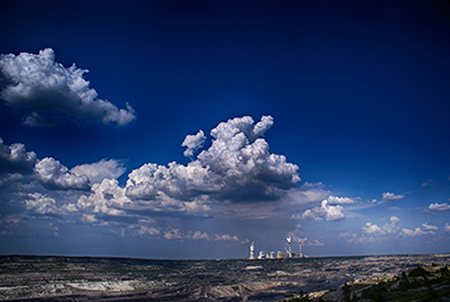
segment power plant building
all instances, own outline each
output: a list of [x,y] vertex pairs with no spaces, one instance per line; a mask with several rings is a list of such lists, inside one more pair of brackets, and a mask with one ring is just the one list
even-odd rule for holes
[[275,252],[265,253],[264,251],[260,251],[257,257],[255,258],[255,246],[253,241],[251,245],[250,248],[250,255],[249,259],[279,259],[298,258],[304,258],[303,254],[302,243],[303,242],[299,241],[299,252],[297,253],[293,253],[291,244],[292,240],[291,236],[288,236],[286,239],[288,243],[288,248],[287,252],[282,252],[278,251],[275,258]]

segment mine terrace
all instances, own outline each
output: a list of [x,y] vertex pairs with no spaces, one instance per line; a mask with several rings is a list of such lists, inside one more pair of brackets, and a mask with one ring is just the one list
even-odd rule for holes
[[428,266],[450,264],[450,253],[437,255],[403,255],[274,259],[255,260],[159,260],[115,258],[63,257],[18,256],[0,256],[0,300],[33,301],[278,301],[295,295],[301,292],[315,292],[337,288],[346,282],[371,279],[381,280],[397,276],[419,265]]

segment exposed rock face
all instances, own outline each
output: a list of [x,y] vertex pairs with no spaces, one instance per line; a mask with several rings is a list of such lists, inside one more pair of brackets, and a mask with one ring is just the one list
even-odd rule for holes
[[0,256],[0,300],[67,301],[140,301],[154,299],[160,301],[276,301],[302,292],[311,292],[337,288],[344,283],[357,280],[395,277],[419,264],[426,265],[450,265],[450,253],[442,255],[418,255],[316,258],[255,260],[191,260],[187,261],[177,260],[154,260],[110,258],[48,257],[10,256]]

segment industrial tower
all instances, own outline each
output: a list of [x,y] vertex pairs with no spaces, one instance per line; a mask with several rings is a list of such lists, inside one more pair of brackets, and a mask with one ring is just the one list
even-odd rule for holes
[[253,241],[250,247],[250,258],[248,259],[255,259],[254,250],[255,248],[254,243]]
[[289,258],[292,258],[292,254],[291,241],[292,240],[291,236],[287,236],[287,237],[286,239],[289,245],[289,253],[288,251],[289,255]]

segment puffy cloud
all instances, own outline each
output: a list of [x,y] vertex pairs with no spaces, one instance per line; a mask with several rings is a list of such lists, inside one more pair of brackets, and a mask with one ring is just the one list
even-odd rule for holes
[[446,223],[444,227],[444,231],[446,232],[450,232],[450,224],[448,223]]
[[330,221],[339,220],[343,219],[345,216],[343,212],[343,207],[338,205],[336,206],[329,206],[327,203],[323,202],[322,201],[321,211],[324,213],[326,213],[325,218],[326,221]]
[[163,214],[176,213],[183,214],[196,215],[200,213],[205,213],[210,211],[211,209],[200,197],[192,201],[185,201],[179,200],[175,198],[171,198],[162,192],[158,192],[157,196],[150,200],[133,201],[131,205],[132,209],[138,210],[142,210],[154,212],[158,212]]
[[379,226],[370,222],[369,222],[364,226],[362,228],[363,230],[366,234],[371,235],[384,235],[385,233]]
[[315,239],[311,240],[306,237],[304,238],[298,238],[298,241],[301,242],[302,242],[302,244],[307,246],[311,246],[320,247],[325,245],[317,239]]
[[395,216],[391,216],[390,219],[391,222],[394,223],[398,223],[400,220],[401,219]]
[[85,190],[89,188],[89,180],[87,176],[83,175],[79,176],[74,173],[70,172],[67,167],[63,166],[59,161],[52,158],[47,157],[43,159],[38,161],[35,166],[34,169],[38,179],[47,186],[51,188],[58,189],[78,189]]
[[153,227],[143,226],[142,225],[138,231],[138,234],[141,235],[151,235],[149,236],[159,235],[161,231]]
[[182,147],[188,148],[184,151],[183,155],[189,157],[193,156],[195,151],[203,147],[204,143],[205,143],[206,137],[203,131],[201,130],[200,129],[196,135],[187,135],[182,143]]
[[379,236],[388,234],[392,234],[396,233],[399,229],[400,228],[396,225],[400,220],[401,219],[395,216],[391,216],[390,219],[391,223],[386,223],[382,228],[377,225],[370,222],[366,223],[362,228],[364,233],[370,236]]
[[[321,220],[331,221],[345,219],[344,209],[342,205],[349,204],[353,204],[357,200],[346,197],[329,196],[321,201],[321,207],[315,207],[311,209],[307,209],[301,216],[297,215],[291,216],[294,218]],[[319,189],[319,190],[313,188],[307,190],[314,190],[311,192],[312,196],[323,196],[324,194],[329,195],[329,191]],[[309,186],[305,187],[308,188]]]
[[321,204],[321,207],[316,207],[307,210],[303,213],[302,218],[305,219],[323,220],[330,221],[341,220],[345,218],[345,215],[343,211],[345,209],[340,205],[333,206],[329,205],[328,200],[323,200]]
[[66,214],[70,213],[77,212],[75,205],[70,203],[59,206],[57,205],[56,200],[52,198],[36,192],[34,193],[28,194],[28,199],[25,200],[25,205],[28,210],[32,210],[36,213],[45,215],[46,214]]
[[37,160],[37,155],[33,152],[27,152],[24,144],[18,143],[13,144],[9,146],[5,145],[3,140],[4,139],[0,138],[0,173],[14,173],[18,172],[23,173],[31,173],[34,166]]
[[239,239],[236,235],[234,236],[229,235],[227,234],[221,235],[215,234],[215,239],[213,240],[218,241],[239,241]]
[[419,227],[418,226],[415,230],[411,230],[406,228],[403,228],[401,234],[405,236],[418,236],[430,234],[434,234],[434,232],[432,231],[425,231],[423,230]]
[[343,197],[329,196],[327,199],[329,205],[349,204],[352,204],[356,202],[356,200],[347,197]]
[[13,107],[31,108],[32,113],[26,117],[24,122],[31,126],[51,125],[55,123],[54,116],[43,116],[42,113],[55,112],[59,111],[71,116],[82,118],[89,117],[96,119],[103,123],[113,122],[123,126],[135,119],[135,112],[127,102],[126,109],[119,109],[113,104],[108,101],[97,98],[97,92],[89,86],[89,82],[84,79],[84,74],[89,71],[78,68],[74,64],[68,68],[59,63],[55,62],[55,53],[50,47],[39,51],[39,55],[23,52],[18,55],[10,54],[0,56],[0,83],[2,83],[0,97],[9,105]]
[[386,223],[383,227],[383,230],[388,234],[396,233],[399,229],[399,228],[397,225],[397,224],[400,220],[401,219],[395,216],[391,216],[390,219],[391,223],[390,224]]
[[39,193],[33,193],[28,195],[29,199],[25,200],[26,207],[28,210],[33,209],[36,213],[43,214],[47,214],[51,213],[53,214],[57,213],[56,205],[56,201],[52,198],[45,197],[45,196]]
[[114,159],[107,160],[103,159],[97,162],[89,164],[84,164],[73,167],[70,171],[74,174],[80,177],[84,175],[88,177],[91,183],[100,183],[104,178],[112,179],[116,179],[122,175],[126,170],[122,162]]
[[423,223],[422,226],[423,227],[418,227],[413,230],[405,228],[402,229],[401,234],[401,235],[406,236],[419,236],[433,234],[431,235],[435,234],[434,230],[438,230],[438,227],[434,225],[431,225],[427,223]]
[[270,154],[268,144],[261,136],[269,129],[273,122],[272,117],[263,117],[259,123],[255,126],[252,118],[248,116],[231,119],[226,122],[222,122],[215,128],[211,130],[211,135],[214,139],[210,148],[201,152],[197,159],[205,166],[210,166],[212,170],[219,174],[228,178],[228,181],[239,182],[236,178],[240,178],[240,182],[250,183],[249,177],[256,176],[256,179],[266,180],[271,180],[275,183],[286,184],[289,186],[293,183],[300,181],[297,172],[298,166],[286,162],[286,158],[282,155]]
[[95,218],[95,214],[82,214],[82,221],[89,223],[92,223],[90,224],[97,222],[97,219]]
[[205,232],[196,231],[192,236],[192,239],[197,240],[208,240],[210,239],[208,234]]
[[81,211],[85,213],[94,214],[114,216],[122,216],[126,214],[123,208],[126,205],[132,202],[125,196],[125,189],[120,187],[117,180],[113,179],[105,179],[100,183],[92,184],[90,196],[83,195],[77,200],[76,207]]
[[385,201],[393,201],[402,199],[406,196],[402,195],[397,195],[393,193],[389,192],[387,192],[382,194],[382,200]]
[[[213,239],[207,232],[195,231],[196,232],[190,231],[183,232],[177,228],[172,228],[172,229],[165,231],[163,237],[169,240],[177,239],[190,240],[205,240],[210,241],[208,240],[221,241],[234,241],[238,242],[239,238],[235,235],[234,236],[226,234],[222,235],[214,234]],[[159,229],[158,231],[151,235],[156,235],[160,233]]]
[[[54,158],[48,157],[38,160],[35,152],[30,151],[26,151],[25,145],[20,143],[16,143],[9,146],[5,145],[0,137],[0,174],[7,173],[9,175],[1,177],[3,181],[12,180],[18,181],[19,179],[30,178],[36,179],[48,188],[65,190],[72,189],[85,190],[89,189],[89,178],[85,175],[79,175],[71,171]],[[93,167],[104,173],[104,171],[100,169],[101,163],[112,166],[115,161],[105,162],[101,162]],[[116,170],[124,169],[117,165]],[[93,173],[84,173],[91,176]],[[80,171],[85,167],[81,166]]]
[[176,239],[183,239],[185,235],[178,229],[171,229],[173,230],[166,231],[164,234],[164,238],[165,238],[169,240]]
[[[14,188],[10,186],[7,193],[2,192],[2,198],[9,194],[5,200],[22,202],[31,213],[46,215],[71,215],[75,220],[91,224],[102,225],[108,220],[113,220],[119,226],[128,223],[133,225],[132,229],[122,228],[136,235],[157,235],[155,230],[142,228],[148,223],[136,223],[149,215],[158,217],[177,216],[193,216],[210,217],[222,211],[229,211],[230,203],[236,216],[254,213],[267,215],[267,211],[261,208],[255,211],[252,202],[265,201],[267,205],[273,209],[279,206],[279,201],[284,202],[300,189],[296,184],[299,180],[297,165],[287,162],[284,156],[270,153],[268,144],[262,136],[273,124],[272,117],[264,117],[256,124],[251,117],[241,117],[221,123],[211,130],[213,138],[210,146],[206,148],[195,158],[185,165],[174,162],[164,165],[148,163],[130,172],[125,186],[120,186],[117,179],[125,170],[123,163],[114,159],[79,165],[69,169],[56,159],[49,157],[38,160],[34,152],[27,152],[22,144],[7,146],[0,142],[0,154],[4,162],[19,162],[29,170],[28,174],[8,174],[9,179],[14,177]],[[160,230],[160,237],[175,238],[182,236],[187,239],[226,240],[238,241],[237,237],[196,232],[183,233],[174,231]],[[189,150],[195,150],[201,145],[204,135],[201,131],[191,140],[184,144]],[[331,220],[338,219],[340,208],[327,205],[324,219]],[[308,190],[316,190],[309,198],[316,199],[320,196],[330,196],[322,191],[318,184]],[[5,177],[1,180],[5,183]]]
[[211,181],[212,177],[209,167],[203,167],[199,162],[195,161],[190,163],[186,166],[172,162],[166,166],[149,163],[144,165],[139,168],[134,170],[129,174],[126,186],[127,194],[130,198],[150,200],[156,197],[160,191],[167,195],[180,198],[187,197],[194,195],[198,192],[205,192],[217,190],[222,186],[220,184],[216,185]]
[[289,203],[295,205],[295,206],[319,202],[325,199],[330,195],[330,191],[324,189],[323,183],[311,183],[305,182],[300,188],[296,188],[289,190],[285,198]]
[[[171,198],[186,200],[191,200],[201,195],[213,197],[213,199],[220,200],[240,201],[265,200],[276,199],[283,195],[299,181],[298,166],[287,162],[285,156],[270,153],[268,144],[261,136],[273,125],[273,118],[268,116],[263,117],[256,125],[251,117],[245,116],[241,118],[235,118],[221,123],[215,128],[211,130],[212,142],[210,147],[199,154],[196,159],[185,165],[172,162],[166,166],[149,163],[144,165],[130,173],[126,186],[126,193],[130,198],[138,200],[149,200],[153,199],[162,193]],[[197,133],[198,137],[189,139],[189,143],[184,144],[191,150],[199,145],[202,135]]]
[[[195,168],[187,167],[173,163],[167,167],[154,164],[148,164],[131,172],[127,183],[131,183],[134,185],[124,187],[120,187],[117,180],[113,179],[103,179],[101,183],[93,183],[90,195],[80,197],[77,203],[78,208],[94,213],[117,216],[122,216],[129,212],[135,213],[140,211],[149,212],[158,212],[164,214],[176,213],[194,215],[208,212],[212,209],[206,204],[203,196],[196,196],[189,200],[183,200],[183,194],[187,194],[185,189],[179,187],[169,179],[164,179],[166,174],[167,176],[182,174],[187,178],[186,174],[196,173]],[[117,170],[115,166],[116,162],[112,162],[111,166],[113,172]],[[92,165],[88,165],[85,170],[90,171]],[[111,172],[107,168],[105,172]]]
[[429,210],[434,211],[445,211],[450,210],[450,205],[446,203],[438,204],[440,203],[433,203],[429,205]]
[[438,230],[438,227],[435,225],[430,224],[426,223],[423,223],[422,226],[423,229],[428,231],[431,230]]

